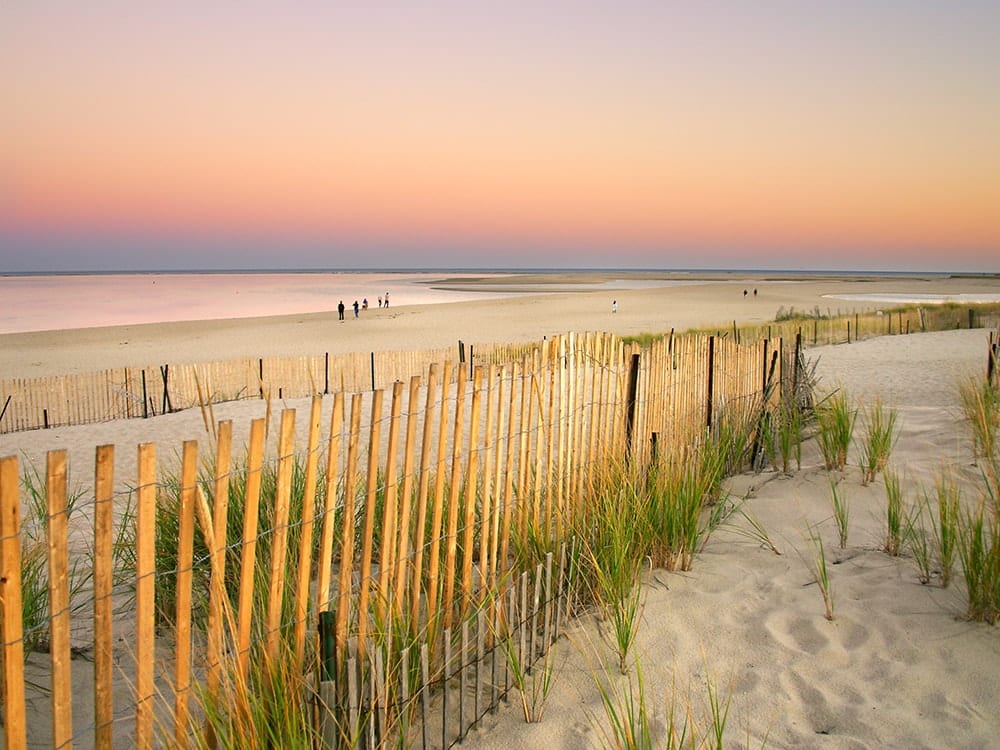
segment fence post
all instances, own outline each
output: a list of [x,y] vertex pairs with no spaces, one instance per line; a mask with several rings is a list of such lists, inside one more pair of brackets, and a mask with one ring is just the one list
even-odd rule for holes
[[640,354],[634,353],[631,358],[629,370],[625,420],[625,457],[627,463],[631,455],[632,449],[633,433],[637,407],[637,390],[640,359]]
[[458,344],[458,355],[460,364],[464,364],[466,360],[465,359],[465,346],[463,341],[459,339]]
[[143,418],[148,418],[148,401],[145,368],[141,372],[142,387],[143,399]]
[[707,383],[706,412],[706,426],[709,430],[712,428],[713,414],[714,363],[715,345],[715,337],[710,335],[708,343]]
[[330,358],[329,351],[325,353],[324,382],[324,394],[329,394],[329,362]]
[[375,353],[371,351],[370,356],[370,362],[371,384],[371,390],[374,391],[376,390],[375,379]]
[[164,414],[172,412],[172,405],[170,401],[168,386],[169,368],[169,364],[160,366],[161,375],[163,382],[163,396],[161,408],[161,413]]
[[992,386],[997,370],[997,362],[1000,357],[1000,340],[996,339],[993,330],[989,335],[989,350],[987,366],[987,384]]
[[259,388],[260,399],[264,399],[264,386],[263,359],[259,357],[258,362]]
[[792,392],[797,397],[798,393],[799,379],[799,372],[801,348],[801,331],[800,329],[796,336],[795,345],[793,367]]
[[27,729],[25,712],[23,631],[22,614],[22,583],[20,521],[19,475],[17,458],[12,456],[0,459],[0,598],[5,605],[0,610],[0,663],[3,673],[4,720],[3,734],[6,748],[26,748]]
[[968,308],[968,326],[970,330],[974,327],[974,318],[975,312],[973,308]]

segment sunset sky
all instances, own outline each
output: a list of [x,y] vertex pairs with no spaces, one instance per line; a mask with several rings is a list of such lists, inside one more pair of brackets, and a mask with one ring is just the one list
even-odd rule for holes
[[30,2],[3,3],[0,17],[0,272],[50,270],[510,267],[893,269],[1000,271],[1000,1],[689,2],[291,2]]

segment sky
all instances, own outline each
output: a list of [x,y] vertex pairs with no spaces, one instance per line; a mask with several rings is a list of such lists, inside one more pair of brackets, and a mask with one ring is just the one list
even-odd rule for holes
[[679,2],[660,1],[494,2],[54,2],[35,0],[0,6],[0,273],[30,271],[324,268],[688,268],[1000,271],[1000,2],[887,0]]

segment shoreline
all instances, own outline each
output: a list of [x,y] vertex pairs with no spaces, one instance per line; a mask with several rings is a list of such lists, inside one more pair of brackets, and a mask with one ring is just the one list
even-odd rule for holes
[[[721,272],[711,280],[695,284],[634,289],[563,292],[542,291],[544,284],[562,283],[573,275],[519,276],[516,283],[539,292],[528,292],[520,296],[367,309],[358,319],[337,320],[337,311],[245,318],[232,318],[0,334],[0,379],[67,374],[125,366],[216,361],[252,356],[297,356],[305,354],[434,349],[465,343],[521,343],[567,332],[606,331],[625,336],[747,323],[769,323],[780,310],[821,311],[825,314],[861,312],[900,306],[871,300],[836,300],[827,295],[863,291],[868,294],[1000,294],[1000,277],[955,278],[918,274],[902,276],[842,276],[802,281],[775,277],[775,272]],[[489,280],[494,286],[511,284],[510,276]],[[489,282],[475,288],[489,292]],[[621,274],[609,273],[601,278],[617,278]],[[617,312],[612,313],[612,300],[617,301]]]

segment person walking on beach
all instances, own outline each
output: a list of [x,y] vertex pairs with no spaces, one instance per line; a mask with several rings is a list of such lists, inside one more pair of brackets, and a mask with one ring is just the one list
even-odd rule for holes
[[389,305],[389,294],[388,290],[387,290],[384,296],[384,305],[387,309]]
[[355,300],[353,304],[354,316],[356,318],[358,318],[359,314],[359,304],[357,300]]
[[362,302],[362,310],[367,310],[368,308],[368,302],[367,298],[364,298]]
[[612,312],[615,313],[617,312],[617,301],[613,299],[612,306]]
[[343,300],[339,300],[338,309],[339,320],[342,321],[346,318],[344,316],[345,312],[345,306]]
[[382,306],[382,298],[380,295],[378,298],[378,306],[381,310]]

